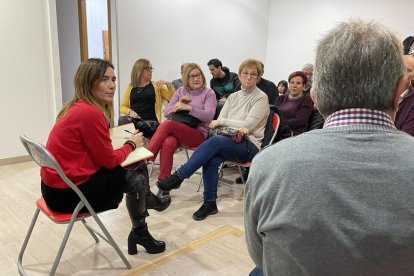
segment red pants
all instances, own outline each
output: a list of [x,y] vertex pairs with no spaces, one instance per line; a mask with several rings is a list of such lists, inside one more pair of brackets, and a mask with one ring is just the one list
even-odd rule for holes
[[178,122],[169,120],[161,123],[148,144],[148,149],[155,155],[148,160],[154,161],[156,158],[159,151],[160,151],[160,173],[158,177],[159,180],[168,177],[171,173],[173,162],[173,156],[177,148],[181,147],[190,148],[194,148],[201,144],[206,138],[202,132],[198,129],[193,128]]

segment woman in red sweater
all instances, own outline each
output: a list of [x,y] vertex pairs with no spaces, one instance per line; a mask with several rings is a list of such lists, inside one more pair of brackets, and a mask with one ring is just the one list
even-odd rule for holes
[[[149,233],[145,219],[148,214],[146,201],[149,196],[149,178],[145,162],[134,164],[134,170],[123,169],[120,165],[135,148],[143,146],[143,140],[142,133],[133,134],[127,142],[121,148],[114,150],[112,146],[109,131],[109,125],[113,115],[112,102],[115,91],[115,80],[114,67],[110,62],[100,59],[92,58],[81,63],[75,75],[75,97],[65,104],[59,113],[55,124],[50,133],[46,146],[56,159],[69,179],[80,189],[97,212],[116,208],[126,192],[126,204],[133,227],[128,238],[128,254],[137,254],[136,243],[144,246],[148,253],[159,253],[165,251],[165,243],[154,239]],[[57,211],[72,212],[80,201],[74,191],[68,187],[54,170],[47,168],[41,168],[41,186],[42,194],[49,207]],[[166,198],[169,202],[171,198]]]

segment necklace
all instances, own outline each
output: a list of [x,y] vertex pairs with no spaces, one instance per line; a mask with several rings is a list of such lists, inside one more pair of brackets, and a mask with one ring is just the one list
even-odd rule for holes
[[137,89],[137,93],[143,92],[142,91],[148,84],[149,86],[149,82],[148,80],[145,84],[144,82],[144,85],[136,88]]
[[295,101],[299,99],[303,96],[303,93],[299,95],[295,96],[293,96],[293,95],[289,93],[288,96],[289,99],[293,101]]

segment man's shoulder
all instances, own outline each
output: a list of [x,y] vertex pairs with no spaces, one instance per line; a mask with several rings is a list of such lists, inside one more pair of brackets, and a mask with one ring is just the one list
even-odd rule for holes
[[[272,86],[276,87],[276,84],[273,82],[264,78],[261,78],[261,83],[263,80],[263,84],[266,86]],[[260,82],[259,83],[260,85]]]
[[237,77],[238,79],[238,74],[234,72],[229,71],[229,76],[234,77],[232,78]]

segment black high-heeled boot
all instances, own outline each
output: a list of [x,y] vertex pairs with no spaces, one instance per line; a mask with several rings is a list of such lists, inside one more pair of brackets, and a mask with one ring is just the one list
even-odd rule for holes
[[137,254],[138,252],[137,248],[137,244],[143,246],[147,252],[147,253],[152,254],[156,254],[164,252],[166,248],[165,242],[161,241],[155,240],[149,232],[146,225],[139,228],[133,228],[128,237],[128,254],[133,255]]
[[126,205],[133,227],[128,237],[128,254],[132,255],[137,254],[137,244],[142,245],[148,253],[152,254],[156,254],[165,251],[165,243],[154,239],[149,232],[145,219],[148,215],[146,207],[146,189],[138,190],[138,193],[127,193],[125,198],[126,200]]

